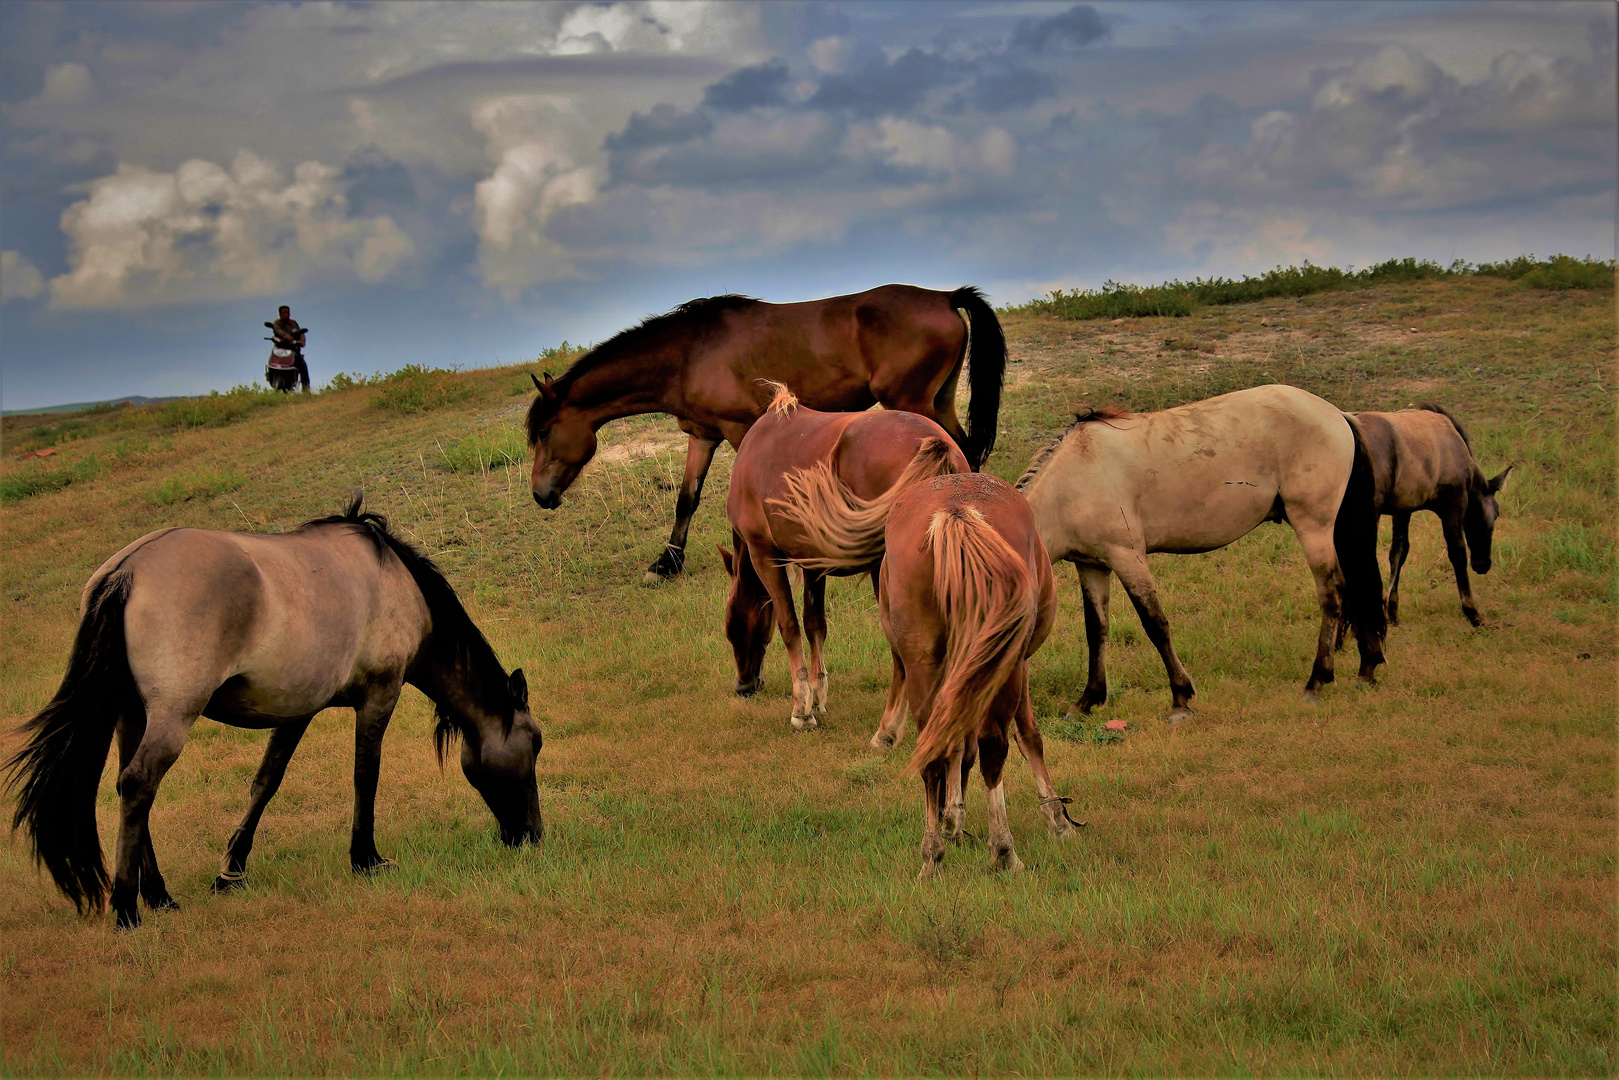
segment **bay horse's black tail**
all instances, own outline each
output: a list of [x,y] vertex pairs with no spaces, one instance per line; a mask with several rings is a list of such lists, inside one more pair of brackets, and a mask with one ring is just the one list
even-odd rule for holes
[[27,832],[35,861],[45,866],[61,891],[81,912],[105,910],[108,881],[98,834],[95,811],[98,786],[119,717],[144,720],[144,707],[128,663],[123,620],[131,579],[127,572],[114,572],[100,582],[89,598],[63,681],[51,703],[18,731],[30,734],[27,742],[6,764],[8,792],[16,793],[17,803],[12,827]]
[[1377,665],[1384,662],[1383,645],[1387,625],[1383,599],[1383,585],[1377,556],[1378,512],[1375,500],[1375,483],[1370,450],[1357,424],[1346,415],[1354,440],[1354,455],[1351,474],[1336,517],[1334,528],[1334,545],[1344,583],[1342,597],[1343,615],[1354,629],[1361,657],[1361,676],[1370,678]]
[[975,471],[980,469],[990,454],[996,441],[998,418],[1007,354],[1004,336],[997,315],[976,287],[961,287],[949,295],[952,308],[966,311],[970,323],[968,364],[967,368],[970,396],[968,411],[968,440],[962,450]]

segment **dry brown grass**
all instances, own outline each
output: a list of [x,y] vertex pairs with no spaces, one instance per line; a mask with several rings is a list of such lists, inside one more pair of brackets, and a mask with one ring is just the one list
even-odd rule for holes
[[[369,387],[266,406],[227,426],[179,431],[120,416],[56,443],[66,463],[97,457],[104,472],[0,508],[1,711],[9,728],[46,702],[61,674],[81,582],[111,550],[158,525],[277,529],[334,509],[354,485],[439,560],[506,662],[526,667],[547,741],[540,761],[548,837],[538,850],[506,852],[472,789],[433,764],[427,703],[411,691],[393,722],[378,801],[378,846],[403,866],[378,881],[353,879],[345,859],[352,738],[346,711],[316,721],[261,829],[244,894],[215,898],[206,891],[265,739],[202,720],[157,800],[152,830],[179,913],[153,916],[133,935],[74,917],[13,844],[0,855],[0,1068],[7,1072],[727,1073],[1147,1072],[1613,1073],[1615,1053],[1614,315],[1610,299],[1476,280],[1402,286],[1211,310],[1187,319],[1076,323],[1009,318],[1014,365],[993,471],[1010,478],[1060,427],[1069,400],[1147,408],[1275,379],[1296,382],[1352,409],[1396,408],[1429,397],[1459,411],[1489,469],[1521,462],[1504,496],[1495,572],[1474,584],[1487,625],[1475,632],[1461,619],[1435,522],[1419,518],[1382,686],[1336,685],[1314,706],[1299,697],[1314,639],[1314,593],[1290,533],[1266,527],[1219,554],[1154,560],[1178,646],[1198,685],[1195,724],[1166,730],[1164,671],[1117,595],[1109,717],[1129,719],[1129,738],[1111,747],[1060,740],[1053,722],[1083,683],[1084,640],[1073,576],[1061,576],[1059,628],[1032,668],[1054,778],[1091,826],[1062,846],[1044,837],[1026,769],[1008,767],[1013,826],[1029,874],[989,875],[981,848],[952,849],[936,882],[916,883],[919,792],[898,777],[907,748],[884,758],[865,747],[886,692],[888,656],[864,582],[831,589],[832,716],[819,735],[791,733],[778,648],[759,699],[737,701],[719,617],[725,582],[715,554],[730,457],[722,452],[694,531],[689,576],[652,592],[637,583],[665,533],[682,454],[664,417],[612,424],[603,445],[655,449],[593,464],[556,513],[535,510],[521,468],[452,472],[439,447],[489,425],[513,424],[528,381],[518,369],[461,374],[471,396],[424,414],[379,411]],[[246,486],[158,507],[146,495],[163,478],[212,470],[247,476]],[[6,421],[4,478],[35,464],[11,459],[54,422]],[[105,776],[99,814],[110,845],[113,799]],[[1212,344],[1213,352],[1163,348],[1167,338]]]

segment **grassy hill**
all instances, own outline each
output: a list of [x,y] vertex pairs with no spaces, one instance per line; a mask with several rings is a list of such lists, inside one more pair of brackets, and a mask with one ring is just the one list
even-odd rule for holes
[[[73,415],[7,418],[0,436],[0,720],[8,730],[45,704],[62,675],[83,580],[126,541],[164,525],[275,531],[338,508],[353,487],[439,561],[506,663],[525,667],[547,741],[540,760],[546,843],[515,855],[498,846],[491,817],[455,768],[437,771],[426,699],[408,690],[385,747],[377,843],[401,868],[380,880],[354,880],[346,863],[353,730],[346,710],[318,718],[265,818],[242,895],[207,892],[266,738],[201,720],[156,802],[152,830],[170,888],[185,907],[128,936],[74,916],[13,843],[0,852],[0,1070],[9,1072],[724,1073],[1483,1072],[1612,1074],[1615,1067],[1615,378],[1615,294],[1474,275],[1413,280],[1195,310],[1185,317],[1073,321],[1029,311],[1006,315],[1012,362],[993,472],[1010,479],[1063,424],[1069,401],[1156,408],[1262,382],[1291,382],[1357,411],[1440,401],[1466,421],[1487,471],[1518,463],[1503,497],[1493,573],[1474,582],[1486,626],[1462,621],[1435,519],[1419,516],[1381,686],[1342,684],[1303,700],[1318,615],[1307,570],[1289,529],[1270,525],[1210,556],[1152,557],[1180,652],[1198,685],[1194,724],[1168,730],[1164,671],[1126,604],[1114,603],[1111,702],[1085,727],[1057,722],[1082,685],[1086,653],[1074,575],[1060,574],[1061,618],[1032,671],[1054,779],[1090,827],[1061,845],[1043,835],[1027,769],[1008,764],[1009,804],[1026,875],[990,875],[982,845],[953,848],[935,882],[917,883],[920,791],[898,777],[906,755],[868,749],[888,682],[888,654],[863,580],[830,588],[832,717],[818,734],[792,733],[783,652],[772,646],[764,695],[738,701],[721,624],[723,505],[731,454],[722,449],[693,532],[688,576],[653,591],[638,584],[667,531],[684,443],[668,417],[633,418],[604,428],[601,453],[554,513],[532,505],[518,426],[531,389],[523,368],[403,375],[301,399],[244,393]],[[98,811],[109,852],[116,813],[108,770]],[[968,829],[983,834],[982,787],[968,790]],[[1111,717],[1131,722],[1122,743],[1095,737]]]

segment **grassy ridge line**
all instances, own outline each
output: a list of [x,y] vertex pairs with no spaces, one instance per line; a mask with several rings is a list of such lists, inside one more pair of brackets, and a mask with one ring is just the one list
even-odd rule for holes
[[1186,317],[1203,306],[1236,304],[1281,297],[1297,297],[1346,288],[1478,276],[1518,281],[1526,286],[1547,289],[1614,289],[1614,260],[1576,259],[1562,254],[1543,261],[1529,255],[1498,263],[1471,264],[1460,260],[1447,267],[1428,260],[1391,259],[1359,271],[1312,265],[1278,267],[1263,274],[1234,280],[1220,277],[1184,282],[1177,280],[1154,286],[1138,286],[1109,280],[1098,290],[1053,290],[1048,298],[998,309],[1004,313],[1023,313],[1077,320],[1130,317]]

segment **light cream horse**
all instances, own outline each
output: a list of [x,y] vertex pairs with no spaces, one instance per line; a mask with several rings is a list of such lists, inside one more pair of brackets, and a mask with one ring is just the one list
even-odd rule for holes
[[1295,387],[1269,384],[1154,413],[1131,415],[1121,410],[1076,408],[1074,422],[1033,460],[1018,485],[1032,506],[1040,535],[1054,561],[1072,561],[1078,570],[1083,594],[1089,661],[1088,683],[1072,712],[1085,713],[1106,700],[1105,646],[1111,573],[1117,574],[1165,665],[1172,692],[1171,724],[1187,719],[1194,689],[1171,644],[1167,622],[1146,557],[1151,552],[1202,553],[1230,544],[1266,520],[1292,524],[1313,575],[1322,614],[1316,661],[1305,691],[1312,694],[1333,678],[1333,650],[1339,619],[1347,613],[1360,644],[1360,677],[1371,680],[1382,657],[1384,617],[1378,564],[1372,464],[1363,438],[1350,420],[1330,403]]

